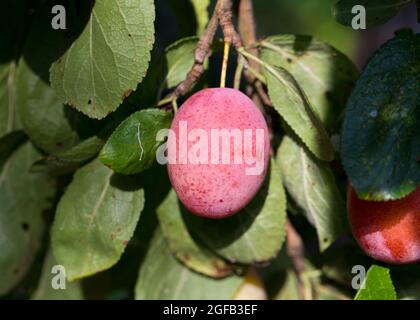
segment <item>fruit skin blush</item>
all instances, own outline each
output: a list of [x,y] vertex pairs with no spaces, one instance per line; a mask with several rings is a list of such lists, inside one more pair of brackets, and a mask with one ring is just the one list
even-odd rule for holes
[[184,102],[176,114],[171,127],[171,133],[168,138],[168,163],[167,167],[170,181],[180,200],[190,212],[202,217],[219,218],[230,216],[246,206],[255,195],[261,186],[266,175],[270,151],[269,131],[263,115],[251,99],[238,90],[227,88],[209,88],[197,92]]
[[353,233],[360,246],[370,256],[377,260],[389,263],[398,264],[414,263],[420,261],[420,187],[404,198],[392,201],[369,201],[358,199],[353,187],[348,187],[347,202],[349,218]]

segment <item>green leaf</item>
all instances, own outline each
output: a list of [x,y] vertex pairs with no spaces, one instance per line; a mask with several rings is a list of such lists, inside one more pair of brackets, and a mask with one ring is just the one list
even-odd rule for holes
[[230,299],[234,297],[235,293],[242,283],[243,278],[236,275],[221,279],[213,279],[195,272],[191,270],[178,261],[171,253],[167,244],[160,230],[156,230],[155,234],[146,256],[141,266],[135,289],[135,299],[140,300],[148,299],[188,300],[192,299],[197,300],[209,300]]
[[112,134],[101,151],[99,158],[101,162],[116,172],[126,174],[140,173],[152,165],[156,157],[156,153],[157,149],[162,142],[156,140],[157,133],[162,129],[169,128],[172,120],[172,114],[158,109],[147,109],[136,112],[123,121]]
[[413,191],[420,182],[420,138],[420,101],[418,97],[420,90],[420,35],[415,35],[408,31],[400,33],[377,51],[363,71],[348,102],[341,137],[341,147],[342,161],[347,174],[359,197],[368,200],[388,200],[401,198]]
[[52,245],[57,261],[65,267],[68,279],[72,280],[88,276],[111,267],[119,260],[125,248],[133,233],[144,205],[144,194],[136,177],[125,177],[114,174],[111,170],[101,164],[98,160],[94,160],[77,171],[72,182],[59,202],[52,230]]
[[280,35],[268,37],[261,44],[265,56],[268,61],[272,62],[274,66],[283,68],[290,72],[294,77],[308,97],[309,103],[313,107],[316,114],[326,127],[331,130],[337,126],[344,109],[345,104],[353,86],[357,79],[358,73],[356,68],[349,58],[328,44],[316,39],[311,36],[295,35]]
[[[49,81],[49,69],[51,65],[62,53],[73,37],[77,36],[77,28],[70,23],[68,32],[58,32],[51,28],[51,6],[43,0],[33,15],[33,19],[23,51],[23,56],[19,61],[16,73],[16,104],[23,127],[33,143],[48,153],[56,155],[72,147],[85,138],[97,132],[100,122],[89,118],[76,110],[63,104],[61,100],[50,86]],[[73,12],[71,5],[66,12],[68,16],[68,21],[73,21],[72,16],[83,16],[84,11]],[[85,2],[77,7],[81,9],[87,6]]]
[[173,189],[158,208],[157,213],[162,231],[168,242],[171,252],[186,265],[195,271],[216,278],[224,277],[232,273],[232,268],[223,260],[218,257],[213,253],[197,244],[192,237],[182,216],[182,207]]
[[193,5],[196,17],[197,23],[197,34],[200,35],[205,28],[207,24],[209,19],[209,15],[208,14],[207,9],[210,3],[210,0],[191,0],[192,5]]
[[81,281],[71,282],[65,282],[65,288],[61,289],[53,289],[52,284],[54,277],[57,277],[57,273],[53,273],[53,267],[58,264],[53,255],[51,250],[49,250],[46,255],[40,279],[37,287],[31,298],[33,300],[83,300],[83,294],[81,285]]
[[105,142],[103,137],[98,136],[93,136],[76,145],[70,149],[55,155],[46,156],[41,159],[36,161],[31,167],[31,172],[42,172],[54,175],[60,175],[69,173],[74,171],[84,163],[96,156],[99,153]]
[[2,3],[2,9],[0,12],[0,138],[6,134],[21,128],[16,106],[16,62],[19,58],[22,45],[28,25],[28,14],[34,2],[25,0],[4,0]]
[[265,181],[263,185],[252,201],[241,211],[230,217],[216,220],[203,218],[187,213],[184,216],[194,236],[201,240],[211,249],[229,261],[235,263],[237,262],[247,264],[264,262],[275,257],[282,246],[285,235],[286,203],[285,195],[282,183],[282,179],[279,168],[275,161],[271,161],[270,168]]
[[129,93],[135,89],[146,73],[150,59],[150,53],[154,40],[154,26],[155,10],[153,0],[108,0],[108,1],[95,1],[88,24],[78,38],[63,55],[52,65],[50,76],[51,84],[61,99],[92,118],[102,118],[115,110]]
[[18,116],[16,108],[16,63],[13,61],[8,64],[1,64],[0,67],[0,137],[4,136],[4,135],[20,128],[21,127]]
[[397,298],[394,286],[389,273],[389,269],[381,266],[376,265],[372,265],[369,269],[367,273],[361,288],[360,288],[355,297],[355,300],[396,300]]
[[164,83],[161,85],[165,85],[166,88],[172,88],[176,86],[184,80],[191,69],[194,63],[194,52],[197,45],[198,39],[197,37],[188,37],[179,40],[175,42],[166,48],[165,53],[165,60],[167,71]]
[[288,192],[301,209],[307,218],[317,231],[320,249],[323,251],[333,243],[336,239],[347,231],[346,226],[347,224],[345,203],[337,187],[334,176],[328,164],[315,159],[303,148],[297,144],[290,138],[285,135],[278,151],[278,160],[281,167],[283,180]]
[[[286,69],[273,66],[270,72],[266,70],[265,74],[267,82],[269,96],[273,104],[274,108],[281,116],[314,155],[323,160],[330,161],[334,158],[334,151],[326,131],[321,122],[310,105],[306,96],[294,78]],[[261,58],[270,65],[275,65],[275,59],[271,55],[266,53],[266,51],[262,51]]]
[[17,94],[16,103],[24,130],[28,135],[33,143],[47,152],[53,154],[57,154],[72,147],[79,142],[80,136],[77,129],[83,129],[84,124],[89,128],[92,124],[90,119],[70,107],[63,105],[61,101],[47,83],[44,82],[41,77],[30,68],[25,60],[21,59],[17,72]]
[[26,137],[24,133],[20,131],[14,131],[0,138],[0,173],[3,166],[7,160],[8,158],[15,149],[18,146],[22,143],[26,141]]
[[[137,108],[139,104],[146,107],[155,106],[157,102],[161,99],[166,92],[166,89],[170,89],[175,87],[185,79],[194,62],[194,52],[198,41],[197,37],[193,36],[180,39],[167,47],[163,55],[157,58],[158,55],[156,47],[152,53],[152,59],[146,76],[138,87],[138,89],[125,100],[133,103]],[[180,4],[178,0],[174,5],[177,6]]]
[[55,175],[67,174],[74,171],[82,165],[93,158],[99,153],[109,136],[118,124],[118,120],[114,120],[109,123],[96,135],[88,138],[84,140],[70,149],[60,153],[56,156],[52,155],[43,158],[37,161],[32,165],[31,170],[33,172],[43,172]]
[[332,12],[336,20],[340,23],[347,26],[352,26],[352,20],[357,14],[352,12],[352,8],[357,5],[362,5],[366,10],[366,26],[368,27],[377,26],[383,24],[396,15],[403,6],[414,1],[412,0],[339,0],[334,3]]
[[54,194],[54,183],[44,176],[37,174],[28,174],[31,163],[40,155],[30,143],[26,143],[13,153],[4,166],[0,174],[0,263],[0,295],[5,294],[17,284],[27,273],[40,246],[44,225],[43,212],[51,207],[51,201]]

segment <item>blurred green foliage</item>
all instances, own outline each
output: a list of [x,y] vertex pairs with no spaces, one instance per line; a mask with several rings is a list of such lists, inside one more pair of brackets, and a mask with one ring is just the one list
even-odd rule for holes
[[347,55],[351,58],[355,56],[357,45],[357,32],[349,28],[343,26],[336,22],[331,14],[331,1],[323,0],[260,0],[253,1],[255,14],[258,26],[257,31],[259,37],[282,33],[305,34],[312,35],[319,39],[329,43]]

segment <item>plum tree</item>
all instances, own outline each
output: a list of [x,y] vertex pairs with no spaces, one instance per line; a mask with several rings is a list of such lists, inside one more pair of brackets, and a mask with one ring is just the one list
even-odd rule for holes
[[171,183],[180,200],[190,212],[200,216],[212,218],[222,218],[232,215],[247,205],[259,189],[264,180],[266,174],[270,152],[269,133],[264,117],[252,100],[238,90],[227,88],[210,88],[199,91],[187,99],[176,114],[171,127],[172,134],[168,137],[168,172]]
[[390,263],[399,264],[410,263],[420,261],[420,187],[406,197],[399,200],[389,201],[368,201],[359,199],[351,185],[348,189],[347,200],[349,218],[353,233],[360,246],[370,256],[378,260]]
[[[366,255],[354,251],[355,242],[340,241],[350,227],[345,218],[346,204],[340,192],[344,180],[350,181],[360,198],[381,201],[401,199],[420,183],[420,99],[420,36],[417,30],[394,30],[394,23],[373,31],[378,39],[366,50],[355,33],[321,21],[327,16],[315,14],[317,9],[327,13],[331,1],[302,2],[237,0],[176,1],[130,0],[85,1],[73,6],[70,1],[4,0],[6,21],[1,31],[0,86],[0,299],[85,299],[93,296],[114,299],[348,299],[361,278],[353,266],[365,264]],[[379,260],[397,263],[420,261],[419,190],[402,200],[384,203],[359,200],[351,189],[349,193],[350,219],[356,239],[368,254]],[[420,298],[420,265],[370,268],[357,299]],[[378,23],[389,19],[405,3],[410,11],[418,0],[373,1],[362,1],[369,17]],[[214,314],[255,314],[257,304],[224,304],[213,307]],[[332,12],[351,28],[353,4],[360,0],[336,0]],[[63,2],[70,22],[65,31],[54,28],[54,2]],[[53,290],[51,280],[63,280],[64,271],[54,277],[55,265],[65,268],[68,290]],[[414,14],[404,15],[394,21],[418,27]],[[279,33],[265,33],[277,25]],[[104,278],[111,283],[96,288]],[[313,31],[320,34],[326,41],[319,41]],[[289,19],[283,12],[295,12]],[[324,26],[315,30],[313,22]]]

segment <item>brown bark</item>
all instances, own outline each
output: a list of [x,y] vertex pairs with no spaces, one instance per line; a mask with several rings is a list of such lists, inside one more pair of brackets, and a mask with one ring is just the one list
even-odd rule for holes
[[[245,46],[250,46],[254,44],[257,40],[256,35],[256,25],[253,11],[253,7],[252,0],[241,0],[239,4],[238,24],[240,35],[242,39]],[[265,91],[265,90],[261,82],[257,79],[253,73],[245,69],[244,71],[244,75],[248,83],[246,90],[247,94],[259,105],[261,99],[263,104],[271,106],[271,102]],[[260,70],[259,65],[256,61],[250,60],[248,62],[249,66],[258,71]],[[252,47],[247,50],[253,55],[258,56],[259,53],[257,47]]]
[[218,18],[216,12],[214,12],[206,28],[202,34],[198,42],[197,46],[195,50],[195,60],[194,64],[192,68],[187,75],[186,79],[178,85],[172,94],[172,98],[176,99],[177,98],[187,93],[189,89],[193,87],[204,72],[204,62],[210,53],[210,48],[214,38],[214,36],[218,26]]

